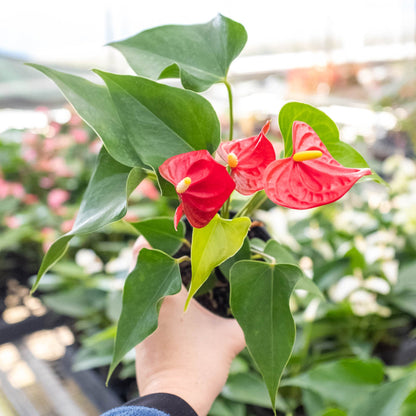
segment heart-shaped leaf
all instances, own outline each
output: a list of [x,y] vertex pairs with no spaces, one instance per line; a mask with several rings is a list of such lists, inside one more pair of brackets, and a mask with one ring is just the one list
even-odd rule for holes
[[107,382],[115,368],[124,356],[139,343],[157,329],[158,315],[162,299],[166,296],[175,294],[180,291],[182,282],[178,263],[175,259],[158,250],[149,250],[144,248],[140,251],[135,269],[129,275],[126,280],[123,292],[123,302],[122,311],[119,319],[112,363],[109,370]]
[[185,238],[185,227],[183,223],[179,222],[177,232],[174,227],[173,219],[169,218],[160,217],[158,218],[153,218],[130,224],[137,229],[146,239],[152,248],[160,250],[170,255],[174,254],[183,245]]
[[235,218],[231,220],[223,219],[217,214],[210,222],[207,226],[197,229],[196,227],[193,232],[191,251],[192,277],[191,283],[185,307],[186,309],[192,297],[207,279],[213,269],[232,256],[241,248],[251,223],[250,219],[246,217]]
[[125,128],[119,118],[108,90],[105,86],[95,84],[83,78],[51,69],[40,65],[31,64],[29,65],[42,72],[56,83],[66,98],[72,105],[84,121],[92,127],[102,140],[111,156],[119,162],[129,166],[144,166],[142,161],[136,150],[127,137]]
[[149,29],[122,41],[109,43],[122,53],[136,74],[145,76],[153,79],[173,77],[180,77],[182,84],[185,88],[200,92],[205,90],[215,83],[225,81],[231,63],[240,53],[247,40],[247,33],[242,25],[221,15],[219,15],[208,23],[193,25],[168,25]]
[[220,143],[220,130],[218,118],[211,104],[204,98],[193,92],[165,85],[140,77],[125,75],[117,75],[96,70],[96,73],[101,76],[106,83],[117,111],[127,135],[119,139],[128,141],[127,147],[134,149],[142,161],[151,166],[156,170],[165,160],[173,156],[195,150],[207,149],[212,154]]
[[295,338],[295,326],[289,305],[290,297],[297,282],[302,276],[301,270],[294,265],[284,264],[279,265],[253,261],[240,261],[233,265],[230,277],[231,291],[230,300],[232,312],[244,332],[248,349],[265,381],[273,408],[275,407],[276,396],[281,376],[291,354]]
[[[325,113],[310,105],[298,102],[291,102],[284,105],[280,111],[279,116],[279,126],[284,139],[285,157],[291,157],[293,152],[292,139],[292,126],[294,121],[306,122],[317,134],[333,157],[344,166],[350,168],[362,168],[369,167],[368,164],[359,152],[346,143],[340,141],[338,128],[331,118],[326,115]],[[380,182],[385,182],[376,174],[367,176]]]
[[44,257],[38,273],[37,278],[32,288],[32,292],[36,289],[42,276],[63,256],[72,237],[79,234],[84,234],[93,232],[110,223],[121,219],[125,215],[127,208],[127,197],[138,184],[144,179],[145,175],[140,168],[130,168],[119,163],[110,156],[104,148],[102,148],[98,157],[97,164],[91,178],[82,200],[80,208],[72,230],[54,242]]

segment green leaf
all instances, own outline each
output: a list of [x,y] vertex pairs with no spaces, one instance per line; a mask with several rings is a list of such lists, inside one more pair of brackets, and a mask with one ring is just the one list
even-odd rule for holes
[[241,260],[246,260],[250,259],[250,243],[248,238],[247,236],[244,240],[242,247],[231,257],[225,261],[219,266],[220,270],[225,276],[229,280],[229,276],[230,270],[234,263]]
[[402,405],[400,409],[399,416],[414,416],[416,413],[416,390],[409,395]]
[[310,105],[298,102],[289,102],[282,107],[279,114],[279,125],[281,133],[284,139],[285,157],[291,156],[293,152],[292,141],[292,126],[294,121],[301,121],[306,123],[311,126],[329,150],[328,145],[339,142],[339,131],[335,123],[325,113]]
[[71,289],[52,294],[42,296],[42,300],[48,308],[60,314],[76,318],[85,318],[95,313],[99,313],[104,306],[105,302],[106,293],[100,290],[81,287],[76,287]]
[[415,374],[410,375],[410,376],[385,384],[375,391],[368,394],[361,402],[355,401],[356,404],[349,415],[353,416],[360,416],[364,415],[369,416],[385,416],[398,415],[401,407],[409,395],[416,387],[416,378]]
[[230,301],[233,314],[244,332],[248,349],[265,381],[273,407],[275,407],[275,399],[281,376],[291,354],[295,338],[295,324],[289,306],[289,300],[296,283],[302,276],[302,272],[296,266],[287,264],[277,265],[254,261],[241,261],[232,266],[230,279],[231,289]]
[[167,217],[159,217],[141,221],[136,223],[131,223],[131,225],[139,231],[147,240],[152,248],[160,250],[170,255],[176,253],[183,243],[185,238],[185,227],[183,222],[179,222],[177,231],[175,230],[173,220]]
[[329,409],[325,411],[321,416],[348,416],[345,412],[339,409]]
[[[279,126],[284,139],[285,157],[291,156],[293,152],[292,139],[292,126],[294,121],[301,121],[310,125],[320,138],[334,158],[345,167],[354,168],[364,168],[369,167],[367,163],[360,153],[349,145],[339,140],[339,131],[332,119],[323,112],[314,107],[307,104],[296,102],[291,102],[284,105],[279,114]],[[372,174],[371,178],[381,182],[385,182],[376,174]]]
[[264,249],[264,253],[265,253],[275,258],[277,264],[292,264],[297,266],[298,264],[293,254],[285,247],[281,244],[276,241],[271,239],[267,243]]
[[207,149],[212,154],[220,143],[220,128],[218,118],[211,104],[204,98],[193,92],[165,85],[140,77],[125,75],[117,75],[96,70],[95,72],[105,81],[121,120],[127,134],[119,140],[128,140],[126,146],[133,148],[143,162],[151,166],[156,170],[168,158],[175,155],[195,150]]
[[109,93],[105,86],[95,84],[80,77],[54,70],[40,65],[30,64],[33,68],[37,69],[54,81],[61,90],[65,97],[72,105],[78,113],[95,131],[102,140],[109,153],[119,162],[131,167],[138,166],[144,167],[143,163],[134,146],[128,139],[126,131],[117,113],[116,109]]
[[192,278],[187,300],[185,306],[186,309],[192,297],[208,278],[213,269],[232,256],[241,248],[251,223],[250,219],[246,217],[235,218],[231,220],[223,219],[217,214],[208,225],[202,228],[194,228],[193,233],[191,251]]
[[75,235],[95,232],[102,227],[123,217],[127,210],[127,199],[128,195],[141,181],[145,176],[142,170],[138,168],[131,168],[121,164],[116,161],[102,148],[100,152],[96,166],[82,200],[80,208],[72,230],[55,241],[50,248],[43,259],[42,263],[38,272],[37,278],[32,288],[32,293],[35,291],[41,278],[65,253],[69,242]]
[[130,273],[126,280],[123,293],[123,303],[122,310],[118,324],[112,363],[108,372],[107,383],[115,368],[126,354],[149,335],[157,329],[158,314],[162,299],[166,296],[175,294],[180,291],[182,282],[178,263],[172,258],[163,252],[156,250],[141,249],[135,269]]
[[415,317],[416,317],[416,284],[415,280],[416,270],[416,260],[400,266],[397,283],[393,287],[391,294],[388,295],[387,300],[399,309]]
[[[238,374],[230,375],[222,391],[222,396],[231,400],[239,402],[263,407],[270,408],[270,400],[268,392],[261,378],[254,373],[240,373]],[[283,411],[287,411],[287,406],[283,399],[277,395],[276,406],[277,409]]]
[[122,41],[109,43],[122,53],[136,74],[155,79],[173,77],[180,77],[182,84],[185,88],[200,92],[205,90],[215,83],[221,82],[226,78],[230,64],[240,53],[248,39],[244,27],[240,24],[219,14],[219,15],[209,22],[204,24],[188,25],[166,25],[147,30]]
[[384,375],[383,370],[383,366],[380,361],[376,360],[342,359],[342,360],[321,364],[312,369],[307,372],[293,378],[285,379],[282,385],[287,386],[295,386],[315,392],[327,400],[344,408],[351,408],[352,403],[357,403],[369,395],[373,391],[382,383]]
[[[275,259],[277,264],[291,264],[298,267],[298,263],[292,253],[286,248],[275,240],[269,240],[265,246],[264,253],[270,255]],[[300,268],[299,270],[302,275],[299,279],[296,284],[296,289],[303,289],[324,300],[325,298],[321,291],[313,281],[304,275],[303,271]]]

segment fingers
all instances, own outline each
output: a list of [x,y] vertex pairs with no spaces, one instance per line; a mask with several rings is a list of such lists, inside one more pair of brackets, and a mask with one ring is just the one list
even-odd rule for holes
[[146,248],[150,249],[151,247],[150,245],[145,238],[142,235],[138,237],[133,246],[132,255],[132,260],[130,265],[129,272],[130,272],[135,268],[137,261],[137,259],[138,255],[142,248]]

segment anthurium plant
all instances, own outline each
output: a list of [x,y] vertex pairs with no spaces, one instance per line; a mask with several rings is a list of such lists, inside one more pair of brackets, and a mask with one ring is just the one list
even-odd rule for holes
[[[232,89],[227,75],[231,63],[241,52],[248,38],[244,26],[220,14],[206,24],[161,26],[140,33],[130,38],[109,44],[122,53],[136,75],[121,75],[93,70],[104,82],[98,83],[38,65],[32,65],[54,81],[78,113],[98,133],[103,145],[72,230],[55,241],[43,259],[33,290],[50,267],[60,260],[73,236],[93,232],[125,216],[128,196],[145,177],[157,182],[164,197],[179,201],[173,218],[148,218],[131,225],[148,240],[152,248],[140,250],[136,266],[126,278],[123,294],[123,306],[118,326],[110,375],[126,353],[156,329],[160,304],[164,297],[179,292],[182,283],[180,264],[190,262],[192,274],[185,310],[191,298],[206,289],[208,280],[215,286],[215,269],[219,267],[230,283],[230,311],[244,331],[247,347],[266,384],[273,407],[282,374],[291,354],[295,338],[295,326],[289,305],[291,294],[295,288],[305,289],[320,297],[319,290],[294,261],[288,249],[271,239],[262,245],[247,238],[256,210],[267,200],[290,209],[307,209],[331,203],[339,199],[362,177],[377,179],[362,156],[349,145],[340,141],[338,128],[326,114],[307,104],[290,102],[281,109],[278,118],[285,151],[276,156],[274,144],[267,138],[270,122],[266,123],[257,136],[234,139]],[[199,94],[218,82],[224,84],[229,96],[229,136],[222,139],[218,117],[209,101]],[[161,80],[167,78],[180,78],[182,88],[169,85]],[[182,245],[190,247],[190,256],[177,256]],[[191,238],[185,239],[185,218],[192,231]]]

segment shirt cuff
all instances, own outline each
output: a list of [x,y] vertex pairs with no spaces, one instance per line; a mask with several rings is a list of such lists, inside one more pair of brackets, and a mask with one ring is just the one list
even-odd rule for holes
[[198,416],[196,412],[192,408],[190,405],[178,396],[172,394],[166,393],[155,393],[134,399],[126,403],[125,406],[141,406],[145,407],[154,408],[164,412],[172,416]]

